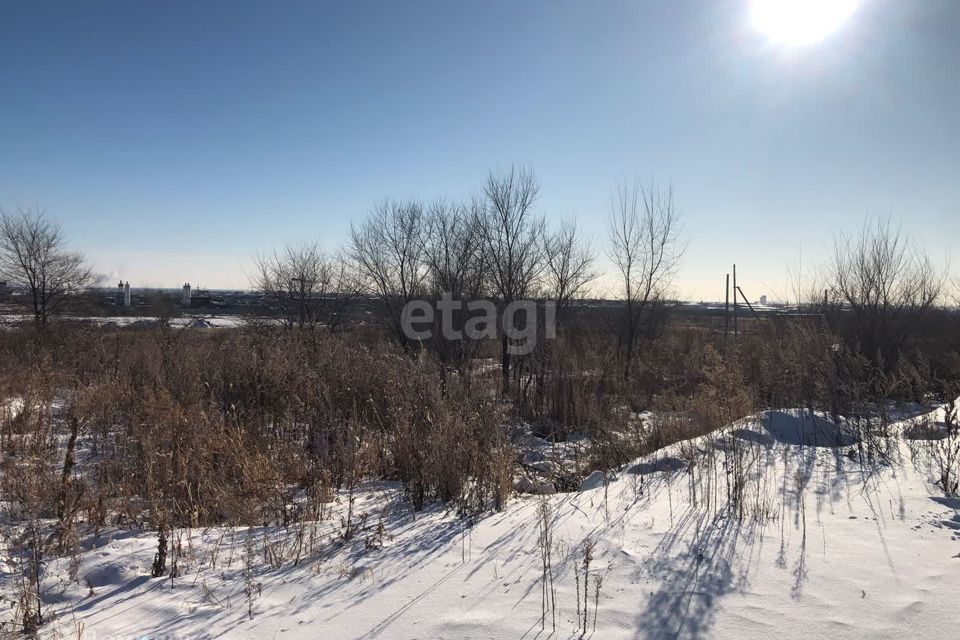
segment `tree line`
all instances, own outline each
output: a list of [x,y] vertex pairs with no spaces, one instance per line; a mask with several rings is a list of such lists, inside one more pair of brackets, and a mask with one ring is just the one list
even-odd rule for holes
[[[590,293],[599,276],[596,247],[583,234],[573,218],[551,226],[537,209],[541,186],[530,168],[512,167],[506,171],[490,171],[477,195],[462,201],[382,200],[364,219],[352,222],[345,246],[330,253],[317,242],[293,243],[256,258],[251,284],[278,315],[285,329],[340,331],[348,326],[352,308],[361,296],[373,297],[399,348],[409,353],[418,347],[402,329],[402,313],[411,300],[436,300],[445,294],[456,300],[486,299],[495,303],[500,312],[512,303],[522,299],[551,300],[556,306],[556,322],[562,325],[572,306]],[[868,222],[858,235],[836,237],[830,263],[824,267],[806,296],[807,304],[831,319],[851,348],[888,367],[904,348],[917,321],[939,303],[957,302],[947,294],[950,283],[946,270],[935,267],[920,245],[912,241],[888,220]],[[606,254],[615,271],[616,294],[622,304],[610,323],[622,377],[630,379],[638,350],[648,346],[665,324],[672,288],[685,248],[681,217],[671,188],[636,180],[616,185],[608,208]],[[42,335],[75,295],[94,283],[94,274],[82,254],[69,248],[63,230],[41,210],[19,209],[9,212],[0,210],[0,278],[24,292],[37,334]],[[480,348],[468,340],[445,340],[440,337],[429,346],[445,366],[464,373]],[[498,321],[499,363],[504,386],[508,385],[513,364],[509,336]],[[470,318],[463,310],[453,318],[458,329]]]

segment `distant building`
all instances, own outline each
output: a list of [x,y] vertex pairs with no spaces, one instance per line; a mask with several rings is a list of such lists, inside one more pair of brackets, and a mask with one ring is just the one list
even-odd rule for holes
[[766,295],[762,295],[760,298],[760,304],[766,306],[768,302],[767,296]]
[[116,291],[113,298],[113,302],[115,306],[124,306],[129,307],[133,304],[131,293],[130,283],[119,280]]

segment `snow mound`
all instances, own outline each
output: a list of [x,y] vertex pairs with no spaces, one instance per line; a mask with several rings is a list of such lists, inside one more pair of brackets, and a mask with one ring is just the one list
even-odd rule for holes
[[764,428],[774,439],[781,443],[799,446],[830,447],[846,447],[858,443],[858,437],[841,422],[837,423],[820,414],[800,409],[765,411],[761,416],[761,421]]
[[587,477],[582,480],[579,487],[579,491],[587,491],[599,488],[604,486],[606,478],[606,474],[602,471],[596,470]]
[[652,461],[642,462],[634,465],[628,468],[627,472],[632,474],[645,475],[656,473],[672,473],[683,469],[688,465],[681,459],[676,457],[668,456],[662,458],[658,458]]
[[207,329],[212,328],[215,326],[203,318],[196,318],[190,322],[187,326],[187,328],[196,329]]

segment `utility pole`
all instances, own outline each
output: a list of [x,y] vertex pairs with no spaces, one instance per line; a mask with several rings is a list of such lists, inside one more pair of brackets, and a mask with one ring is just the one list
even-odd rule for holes
[[754,315],[755,318],[759,320],[760,316],[753,307],[748,298],[740,287],[737,287],[737,290],[735,292],[735,296],[738,291],[743,301]]
[[738,329],[738,310],[737,287],[736,266],[734,263],[733,268],[733,292],[734,296],[733,313],[734,334],[736,338],[739,334]]
[[823,304],[820,315],[823,326],[829,328],[829,321],[828,317],[829,311],[828,289],[825,287],[823,295]]
[[726,283],[724,323],[724,329],[725,345],[727,341],[729,332],[729,310],[730,278],[730,274],[726,273]]

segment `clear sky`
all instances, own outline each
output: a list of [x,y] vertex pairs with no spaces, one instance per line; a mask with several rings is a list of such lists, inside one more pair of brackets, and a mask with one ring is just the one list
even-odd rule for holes
[[0,207],[40,206],[62,223],[74,246],[88,254],[99,272],[140,285],[245,287],[251,256],[286,242],[315,237],[332,249],[344,239],[350,223],[385,197],[459,197],[476,191],[488,169],[517,163],[532,167],[543,185],[539,208],[550,220],[573,216],[602,247],[611,189],[624,176],[672,182],[689,242],[677,288],[685,297],[719,299],[728,265],[735,261],[749,297],[786,293],[789,270],[808,270],[828,251],[835,233],[859,229],[867,216],[890,216],[925,244],[933,258],[946,259],[960,234],[960,6],[956,0],[861,0],[850,18],[818,43],[795,47],[758,28],[750,0],[382,2],[55,2],[0,0]]

